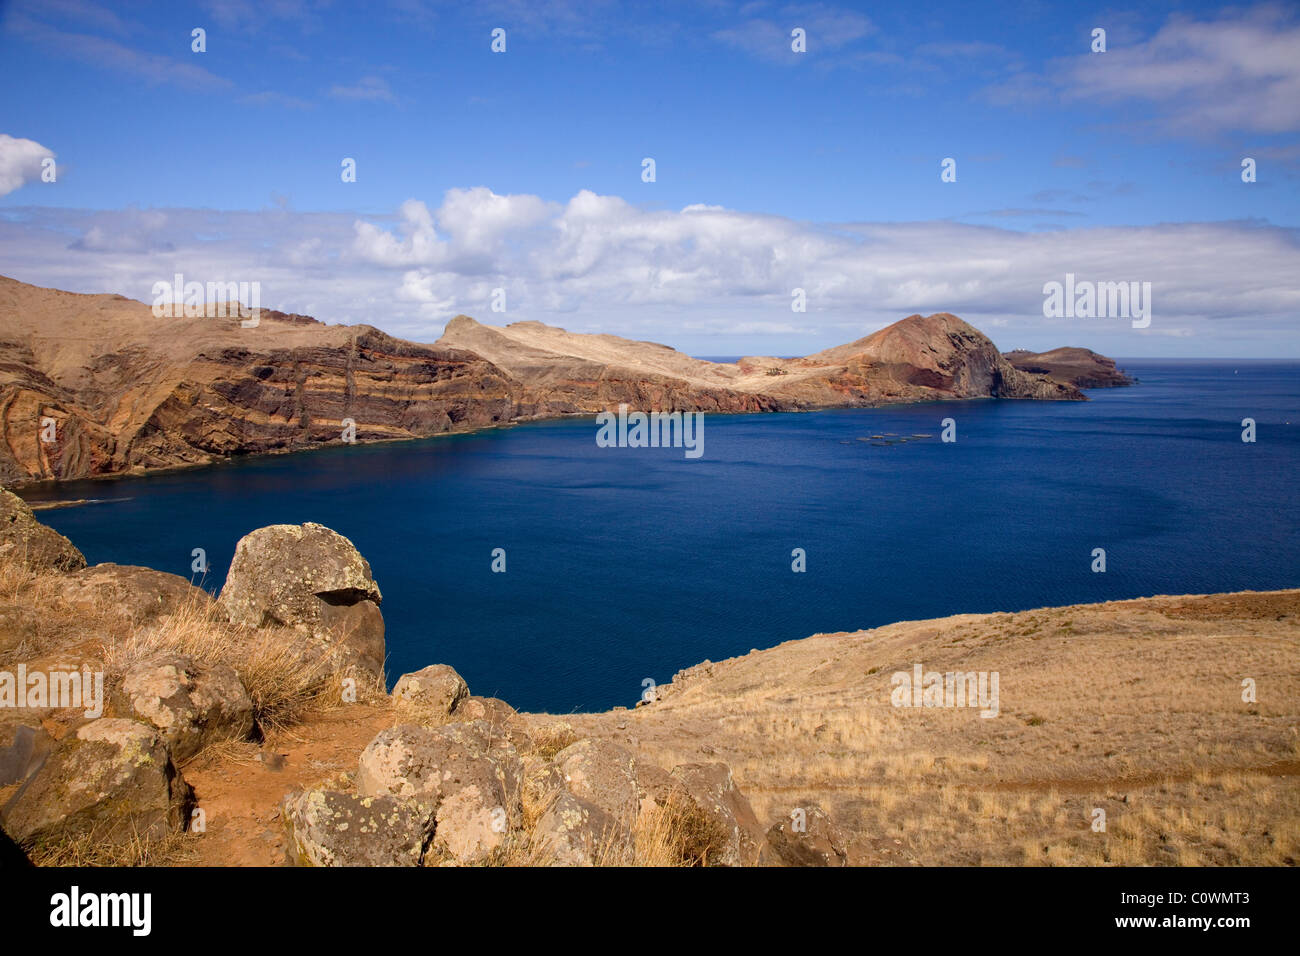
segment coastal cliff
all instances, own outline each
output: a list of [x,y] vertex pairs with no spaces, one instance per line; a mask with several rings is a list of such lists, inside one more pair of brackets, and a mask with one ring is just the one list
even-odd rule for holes
[[155,317],[148,305],[116,295],[86,295],[43,289],[0,276],[0,480],[11,486],[206,464],[231,456],[294,451],[338,442],[345,433],[356,442],[419,438],[527,420],[604,411],[624,403],[645,411],[768,412],[969,398],[1083,400],[1076,366],[1046,362],[1042,371],[1006,359],[984,334],[952,314],[912,315],[854,342],[801,358],[747,357],[733,364],[701,361],[663,345],[606,335],[578,334],[530,321],[495,327],[458,315],[433,346],[397,339],[367,325],[327,325],[309,317],[262,310],[256,327],[243,327],[238,316]]
[[1081,389],[1094,388],[1123,387],[1133,385],[1136,380],[1117,368],[1114,360],[1085,348],[1065,347],[1037,354],[1023,349],[1004,353],[1005,359],[1018,370],[1033,375],[1045,375],[1055,380],[1067,383]]

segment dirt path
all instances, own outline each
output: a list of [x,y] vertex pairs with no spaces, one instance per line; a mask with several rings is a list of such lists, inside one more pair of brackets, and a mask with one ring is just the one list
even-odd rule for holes
[[211,751],[183,768],[185,779],[194,787],[199,807],[203,811],[206,831],[191,843],[184,862],[204,866],[279,866],[285,864],[285,836],[279,820],[279,804],[287,792],[344,772],[355,771],[360,752],[378,732],[392,723],[392,714],[386,707],[360,703],[327,712],[260,747],[254,744],[236,745]]

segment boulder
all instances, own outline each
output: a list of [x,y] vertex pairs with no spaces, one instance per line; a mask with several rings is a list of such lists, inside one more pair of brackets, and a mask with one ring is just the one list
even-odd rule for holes
[[592,866],[600,864],[610,865],[630,862],[633,844],[630,832],[605,810],[567,791],[561,791],[536,823],[533,836],[547,861],[556,866]]
[[174,760],[183,761],[196,754],[208,744],[229,740],[248,739],[254,728],[252,701],[234,669],[224,663],[204,664],[184,655],[170,654],[132,665],[126,672],[114,699],[118,711],[157,728],[170,750]]
[[8,490],[0,489],[0,557],[14,555],[34,570],[74,571],[86,567],[86,558],[67,538],[37,520],[27,503]]
[[441,721],[450,715],[456,707],[469,693],[468,686],[461,676],[449,665],[435,664],[416,672],[403,675],[395,684],[391,696],[399,713],[405,712],[415,716],[426,716]]
[[290,627],[325,642],[338,654],[338,665],[373,675],[382,674],[384,655],[384,629],[379,607],[383,598],[368,563],[348,539],[320,524],[274,525],[252,531],[239,541],[218,603],[232,623],[252,627]]
[[709,848],[704,861],[710,866],[733,866],[752,865],[757,859],[759,846],[764,835],[750,804],[736,785],[729,767],[721,763],[682,765],[674,768],[671,775],[682,785],[686,794],[704,818],[714,826],[720,838]]
[[535,745],[527,723],[510,704],[497,698],[470,696],[458,701],[450,718],[454,722],[482,721],[488,726],[493,738],[506,740],[520,752],[530,752]]
[[635,773],[635,758],[627,749],[608,741],[587,739],[579,741],[559,752],[553,761],[568,792],[601,809],[625,828],[630,828],[635,821],[640,807],[640,791]]
[[808,804],[787,820],[775,824],[768,831],[760,849],[758,863],[763,866],[816,867],[836,867],[849,865],[849,836],[842,830],[833,824],[825,812],[816,804]]
[[64,595],[70,605],[89,609],[109,606],[138,626],[174,614],[185,607],[208,608],[214,603],[211,596],[182,577],[144,567],[101,563],[69,575],[65,583]]
[[2,827],[19,843],[35,844],[65,840],[93,832],[96,843],[124,844],[139,840],[153,840],[184,829],[193,798],[191,789],[175,766],[158,731],[137,721],[119,718],[100,718],[84,724],[56,745],[44,764],[4,808]]
[[427,809],[391,796],[367,796],[355,793],[316,789],[289,795],[282,806],[282,816],[289,834],[290,863],[311,866],[417,866],[422,859],[432,827],[432,819]]
[[522,826],[521,786],[522,764],[514,748],[504,741],[493,741],[488,726],[481,721],[433,728],[407,724],[381,731],[361,753],[356,781],[357,792],[364,796],[392,796],[430,810],[435,817],[434,849],[463,863],[481,862],[504,841],[508,833]]

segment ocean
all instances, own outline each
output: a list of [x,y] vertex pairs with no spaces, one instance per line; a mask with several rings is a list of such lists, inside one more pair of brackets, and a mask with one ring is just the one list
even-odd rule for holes
[[[1004,611],[1151,595],[1300,587],[1300,363],[1130,360],[1119,364],[1141,380],[1136,387],[1089,391],[1090,403],[971,401],[793,414],[705,415],[703,457],[688,459],[681,448],[600,448],[594,418],[569,419],[405,443],[344,446],[295,455],[251,458],[197,470],[109,481],[75,482],[25,495],[31,500],[94,498],[102,503],[40,512],[37,517],[69,536],[91,561],[144,565],[190,577],[193,548],[204,548],[211,567],[201,586],[218,591],[239,537],[270,523],[319,522],[349,537],[369,561],[384,594],[389,679],[433,663],[450,663],[477,694],[502,697],[520,710],[566,712],[635,704],[647,679],[663,684],[680,668],[807,636],[958,613]],[[1256,442],[1242,442],[1243,418],[1256,421]],[[941,442],[944,418],[955,420],[956,442]],[[506,572],[493,573],[493,550],[505,550]],[[1093,571],[1098,548],[1105,551],[1105,572]],[[791,570],[802,548],[806,571]]]

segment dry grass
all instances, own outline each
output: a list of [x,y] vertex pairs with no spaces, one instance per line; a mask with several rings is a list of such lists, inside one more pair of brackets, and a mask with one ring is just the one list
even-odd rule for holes
[[[789,818],[794,808],[817,802],[855,839],[854,861],[874,864],[1185,865],[1297,865],[1300,849],[1300,591],[1197,598],[1173,598],[903,623],[867,632],[811,638],[721,663],[669,690],[660,703],[630,713],[570,716],[578,733],[630,742],[641,756],[661,766],[715,760],[727,763],[763,825]],[[987,720],[970,708],[896,708],[890,702],[891,676],[917,662],[935,671],[999,671],[1001,714]],[[1258,701],[1242,701],[1242,679],[1257,681]],[[1106,832],[1091,830],[1094,807],[1107,811]]]
[[[81,658],[103,667],[109,688],[116,687],[129,667],[165,654],[185,654],[207,664],[227,664],[235,670],[252,699],[256,724],[263,735],[287,731],[313,713],[343,703],[343,677],[329,653],[309,655],[300,650],[300,635],[293,631],[257,630],[232,626],[224,620],[214,605],[196,595],[182,603],[174,612],[149,623],[135,623],[107,598],[80,599],[75,605],[67,600],[63,573],[32,570],[13,554],[0,558],[0,604],[36,611],[28,621],[31,632],[0,647],[0,667],[49,657]],[[356,677],[356,699],[369,700],[383,694],[382,680]]]
[[196,835],[185,832],[171,832],[163,836],[149,836],[134,832],[124,838],[116,826],[109,835],[107,826],[82,832],[76,838],[49,843],[40,843],[27,848],[30,861],[37,866],[82,867],[183,866],[193,862]]
[[[104,644],[103,653],[109,680],[119,679],[131,666],[167,654],[185,654],[205,664],[227,664],[237,672],[252,701],[255,721],[263,736],[287,730],[313,712],[342,700],[341,682],[329,657],[308,658],[295,645],[296,633],[235,628],[223,621],[215,607],[196,598],[153,624],[133,630],[124,640]],[[372,687],[358,687],[359,696]]]

